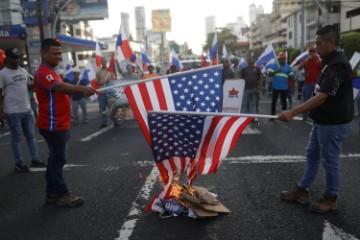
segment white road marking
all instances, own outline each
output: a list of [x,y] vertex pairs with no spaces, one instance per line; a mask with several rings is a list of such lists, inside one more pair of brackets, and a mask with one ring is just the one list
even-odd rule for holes
[[108,131],[114,127],[111,125],[109,126],[104,128],[84,138],[80,139],[80,141],[89,141],[103,133],[107,132]]
[[[67,164],[64,166],[64,170],[70,170],[70,168],[77,167],[85,167],[90,165],[79,165],[71,164]],[[30,168],[32,167],[29,168],[31,172],[45,172],[46,170],[46,168]]]
[[327,221],[325,221],[324,224],[325,225],[324,228],[322,238],[322,240],[359,240],[359,239],[350,234],[343,231],[342,229],[338,228]]
[[261,132],[256,128],[252,126],[248,125],[244,130],[242,133],[243,134],[247,134],[245,135],[252,134],[261,134]]
[[5,132],[7,133],[0,134],[0,138],[1,137],[7,136],[11,134],[10,132]]
[[141,189],[137,196],[136,200],[132,203],[132,207],[126,219],[126,220],[119,231],[119,237],[115,239],[118,240],[128,240],[132,234],[141,214],[144,207],[145,206],[139,206],[139,201],[148,201],[150,197],[150,194],[157,180],[157,177],[159,173],[157,167],[153,167],[144,185]]
[[[226,161],[230,163],[283,163],[300,162],[304,162],[306,161],[306,157],[302,155],[255,155],[251,156],[237,157],[224,158],[223,161]],[[358,153],[349,153],[351,154],[345,154],[339,156],[342,158],[360,158],[360,154]]]

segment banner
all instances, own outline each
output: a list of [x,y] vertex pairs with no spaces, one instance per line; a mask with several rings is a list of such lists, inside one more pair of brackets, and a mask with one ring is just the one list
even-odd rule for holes
[[76,0],[72,1],[66,6],[64,11],[60,14],[60,17],[62,21],[74,21],[97,20],[102,20],[106,18],[108,18],[108,5],[107,0]]
[[171,20],[170,9],[161,9],[159,10],[152,10],[152,31],[155,32],[171,32]]
[[226,80],[223,86],[223,103],[222,112],[233,113],[240,113],[242,104],[243,94],[245,85],[245,81],[242,79],[236,79],[232,80]]

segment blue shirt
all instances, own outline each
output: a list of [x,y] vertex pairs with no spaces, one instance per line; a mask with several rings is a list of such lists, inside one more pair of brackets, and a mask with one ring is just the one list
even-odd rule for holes
[[272,88],[276,90],[287,90],[289,89],[288,80],[289,78],[292,79],[294,78],[294,72],[290,65],[286,64],[285,64],[281,66],[277,63],[271,64],[268,70],[268,74],[271,73],[275,72],[280,67],[282,68],[281,71],[275,74],[272,81]]

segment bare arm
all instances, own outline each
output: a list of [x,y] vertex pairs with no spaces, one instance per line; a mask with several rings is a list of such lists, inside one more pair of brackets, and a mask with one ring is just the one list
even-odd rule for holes
[[3,107],[3,90],[4,89],[0,88],[0,120],[2,120],[4,116]]
[[314,109],[319,106],[323,104],[325,102],[329,95],[325,93],[320,92],[320,93],[310,99],[304,103],[293,109],[283,111],[278,114],[278,119],[284,121],[290,121],[297,115],[301,113],[307,112]]
[[54,86],[53,90],[57,92],[66,94],[81,93],[88,97],[94,94],[95,94],[96,90],[91,87],[87,87],[78,85],[74,85],[66,83],[59,83]]

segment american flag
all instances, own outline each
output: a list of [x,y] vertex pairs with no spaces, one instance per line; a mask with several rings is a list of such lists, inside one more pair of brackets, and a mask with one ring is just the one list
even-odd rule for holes
[[216,112],[222,112],[222,67],[223,66],[219,65],[186,72],[178,73],[161,77],[157,80],[131,85],[125,88],[125,93],[141,129],[149,145],[151,144],[147,115],[147,111],[161,110],[176,111]]
[[154,201],[158,198],[168,199],[171,195],[172,187],[171,183],[173,176],[184,171],[185,164],[192,163],[188,170],[188,176],[190,180],[189,171],[192,171],[195,175],[196,163],[198,173],[203,174],[215,173],[220,165],[222,160],[228,155],[235,145],[236,142],[242,132],[253,119],[246,117],[213,115],[215,116],[194,115],[190,114],[162,113],[151,112],[148,116],[148,120],[151,137],[153,155],[165,185],[161,194],[154,199],[148,206],[148,210],[154,207]]

